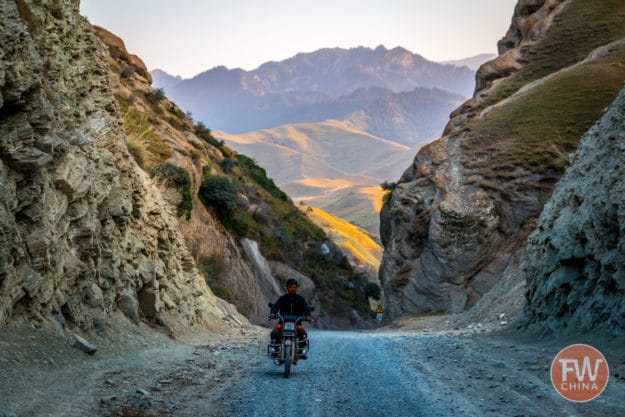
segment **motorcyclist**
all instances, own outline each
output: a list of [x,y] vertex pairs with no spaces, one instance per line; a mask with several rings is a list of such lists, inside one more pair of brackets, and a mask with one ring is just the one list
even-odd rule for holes
[[[278,312],[283,316],[287,315],[304,316],[306,321],[312,323],[311,310],[303,297],[297,294],[298,284],[295,279],[289,279],[286,283],[286,287],[287,293],[279,297],[277,301],[273,305],[271,309],[270,316],[271,319],[275,319]],[[281,342],[281,332],[275,327],[270,334],[272,344],[277,344]],[[299,340],[305,340],[307,337],[307,333],[302,327],[298,334]],[[300,355],[300,358],[307,359],[306,355]]]

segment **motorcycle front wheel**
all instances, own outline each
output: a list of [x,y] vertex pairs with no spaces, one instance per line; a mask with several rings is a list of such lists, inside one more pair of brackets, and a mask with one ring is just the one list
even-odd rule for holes
[[286,347],[285,345],[284,358],[284,378],[288,378],[290,374],[291,364],[291,351],[292,347],[291,345],[287,345]]

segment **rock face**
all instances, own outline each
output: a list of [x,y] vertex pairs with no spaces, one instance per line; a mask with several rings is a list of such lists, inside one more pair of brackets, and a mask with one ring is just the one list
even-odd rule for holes
[[97,35],[103,40],[108,47],[110,56],[118,59],[126,64],[126,67],[122,70],[127,72],[132,71],[137,73],[149,83],[152,83],[152,77],[150,73],[142,60],[137,56],[128,52],[122,39],[103,28],[95,25],[91,27]]
[[[459,312],[473,306],[483,295],[501,282],[507,282],[521,299],[524,290],[517,285],[522,276],[518,270],[528,235],[534,229],[536,220],[568,163],[568,153],[575,150],[582,135],[597,119],[622,88],[625,72],[616,69],[624,50],[621,42],[612,42],[625,36],[621,30],[593,36],[603,24],[603,17],[623,13],[622,7],[606,1],[597,3],[602,13],[595,15],[581,1],[537,1],[521,0],[517,5],[510,29],[499,44],[500,56],[479,69],[476,95],[454,112],[441,138],[422,148],[387,198],[381,212],[381,236],[385,250],[380,270],[380,278],[385,290],[387,312],[392,316],[431,311]],[[567,46],[568,40],[574,40],[574,47]],[[579,25],[582,13],[584,25]],[[510,293],[503,288],[499,293]]]
[[88,22],[79,15],[78,1],[36,1],[19,0],[0,3],[0,256],[0,326],[14,320],[43,321],[53,316],[84,329],[103,329],[111,312],[120,310],[132,320],[151,318],[170,327],[200,324],[218,328],[225,325],[224,319],[238,315],[234,308],[213,295],[199,276],[177,227],[177,220],[148,176],[140,170],[126,149],[126,139],[112,91],[117,80],[110,74],[106,47],[91,32]]
[[[482,102],[489,96],[488,91],[496,82],[521,68],[521,49],[536,40],[537,34],[528,28],[526,1],[520,1],[516,8],[510,29],[499,45],[500,56],[482,66],[476,75],[477,83],[475,96],[454,112],[442,138],[422,148],[415,158],[413,165],[402,175],[381,213],[381,235],[385,250],[380,270],[380,279],[385,288],[387,311],[391,316],[427,311],[459,312],[473,305],[481,296],[495,285],[508,266],[511,255],[520,249],[523,236],[522,223],[525,218],[539,214],[542,202],[538,193],[526,194],[522,218],[503,219],[500,201],[485,188],[468,180],[469,176],[462,162],[466,158],[462,144],[465,138],[468,124],[482,106]],[[553,11],[551,7],[537,9]]]
[[527,321],[531,324],[538,324],[552,332],[558,332],[574,329],[588,330],[596,328],[604,328],[621,335],[625,328],[625,185],[622,180],[625,176],[625,89],[601,119],[582,139],[580,148],[574,157],[572,165],[567,171],[541,214],[536,231],[530,236],[527,257],[522,268],[527,278],[527,295],[528,305],[525,312]]

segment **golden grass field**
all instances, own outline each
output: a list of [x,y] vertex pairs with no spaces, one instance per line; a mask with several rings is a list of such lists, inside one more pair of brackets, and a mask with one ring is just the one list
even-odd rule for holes
[[300,206],[300,207],[309,218],[323,229],[331,238],[334,242],[360,263],[372,267],[376,272],[379,267],[383,251],[380,245],[373,240],[371,236],[367,231],[352,224],[338,217],[317,208]]

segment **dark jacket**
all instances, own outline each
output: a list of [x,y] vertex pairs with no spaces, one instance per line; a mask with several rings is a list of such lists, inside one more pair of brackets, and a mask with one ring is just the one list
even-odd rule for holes
[[309,316],[311,314],[311,310],[303,297],[297,294],[293,295],[293,296],[287,293],[278,298],[278,299],[271,309],[271,313],[275,314],[279,311],[281,315]]

